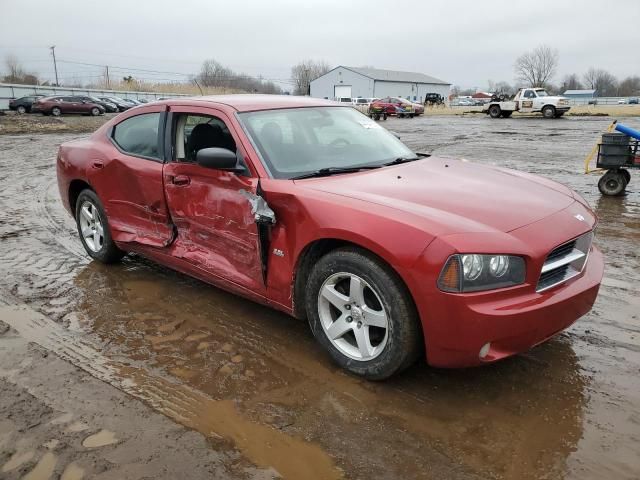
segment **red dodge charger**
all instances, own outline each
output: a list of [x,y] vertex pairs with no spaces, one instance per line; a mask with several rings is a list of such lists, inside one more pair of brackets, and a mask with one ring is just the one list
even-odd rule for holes
[[104,263],[116,262],[129,251],[308,321],[315,337],[337,363],[351,372],[372,379],[383,379],[407,367],[423,353],[429,364],[442,367],[464,367],[492,362],[531,348],[563,330],[592,308],[603,274],[603,256],[592,243],[597,218],[582,197],[556,182],[521,172],[414,153],[388,131],[351,107],[303,97],[241,95],[174,99],[136,107],[109,121],[89,138],[61,145],[56,163],[61,200],[77,222],[79,236],[89,256]]

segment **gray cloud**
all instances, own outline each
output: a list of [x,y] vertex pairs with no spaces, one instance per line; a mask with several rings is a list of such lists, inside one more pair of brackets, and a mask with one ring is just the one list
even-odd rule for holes
[[[622,0],[606,3],[599,0],[572,1],[544,0],[529,2],[498,0],[480,2],[476,0],[387,1],[373,0],[338,1],[254,0],[244,1],[184,0],[180,1],[80,0],[55,1],[0,0],[0,56],[15,52],[27,67],[45,78],[53,78],[53,69],[47,46],[55,44],[58,58],[62,60],[174,72],[195,73],[204,59],[213,58],[235,70],[278,80],[288,80],[291,65],[304,58],[324,59],[332,65],[370,65],[383,68],[423,72],[465,87],[484,87],[489,79],[513,81],[513,61],[519,54],[544,42],[559,50],[560,64],[556,82],[566,73],[582,73],[591,66],[605,68],[619,77],[640,73],[639,62],[630,49],[637,48],[640,0]],[[102,73],[98,67],[61,62],[60,73],[63,78],[89,78]],[[181,78],[175,75],[138,72],[138,76],[161,79]]]

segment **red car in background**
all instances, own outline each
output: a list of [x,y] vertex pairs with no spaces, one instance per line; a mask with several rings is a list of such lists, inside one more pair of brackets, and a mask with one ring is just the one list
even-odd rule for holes
[[555,182],[518,171],[414,153],[394,135],[352,107],[305,97],[265,95],[243,95],[187,98],[153,102],[124,112],[98,129],[91,137],[62,144],[56,162],[61,201],[76,220],[79,236],[89,257],[110,264],[132,251],[184,273],[308,321],[315,337],[340,367],[369,379],[383,379],[411,365],[421,354],[435,367],[462,367],[490,363],[528,349],[559,333],[592,308],[603,274],[603,256],[592,243],[596,217],[582,196]]
[[424,106],[399,97],[386,97],[372,102],[369,109],[370,114],[378,115],[397,116],[401,118],[418,116],[424,113]]
[[104,114],[106,109],[103,106],[86,99],[86,97],[74,96],[53,96],[38,99],[31,105],[31,113],[40,112],[47,115],[59,116],[63,114],[82,114],[96,116]]

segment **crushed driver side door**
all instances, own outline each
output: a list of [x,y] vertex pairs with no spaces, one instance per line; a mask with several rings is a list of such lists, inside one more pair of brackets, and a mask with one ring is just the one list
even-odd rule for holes
[[[268,224],[275,220],[272,213],[259,193],[259,178],[248,170],[245,174],[241,174],[198,166],[192,153],[186,151],[191,148],[189,139],[199,124],[208,124],[223,136],[204,141],[199,146],[226,148],[236,151],[240,158],[248,158],[230,119],[222,112],[212,108],[200,107],[171,106],[169,118],[172,124],[166,127],[172,138],[171,157],[164,167],[164,180],[167,202],[172,220],[177,229],[177,237],[172,249],[172,254],[189,262],[224,281],[261,295],[265,295],[265,256]],[[267,213],[266,217],[261,219],[261,215]]]

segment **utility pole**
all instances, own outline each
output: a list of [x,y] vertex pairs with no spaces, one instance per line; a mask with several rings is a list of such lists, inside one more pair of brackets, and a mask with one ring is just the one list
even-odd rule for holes
[[110,89],[110,83],[109,72],[109,68],[107,64],[105,67],[105,73],[106,83],[107,89]]
[[51,52],[52,52],[54,67],[56,82],[56,86],[59,86],[58,76],[56,60],[55,53],[55,45],[50,47]]

